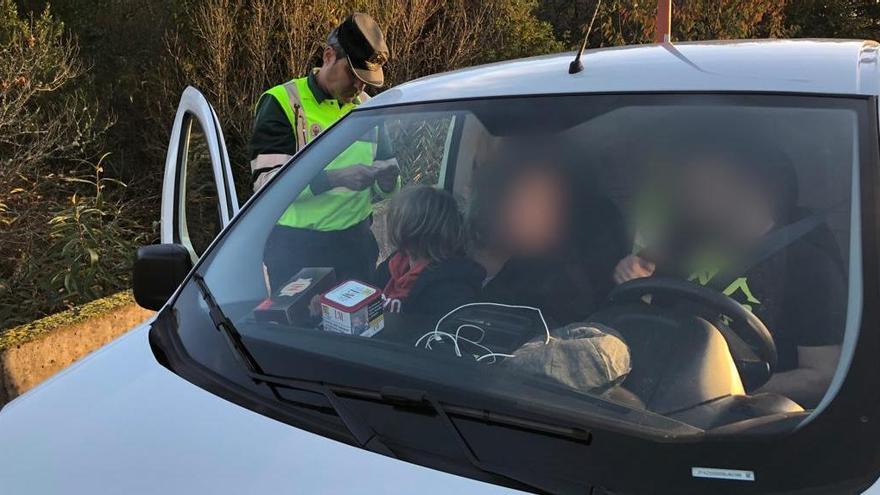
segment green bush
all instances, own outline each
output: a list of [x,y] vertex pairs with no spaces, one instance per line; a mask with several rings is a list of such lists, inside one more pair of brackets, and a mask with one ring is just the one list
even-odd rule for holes
[[42,248],[23,255],[7,286],[0,288],[0,320],[7,326],[33,319],[33,314],[45,314],[64,309],[128,288],[130,280],[131,259],[136,248],[147,241],[147,234],[142,226],[130,219],[125,202],[118,198],[126,184],[102,176],[103,170],[100,164],[94,167],[93,177],[56,177],[74,191],[65,203],[54,203],[48,214],[47,230],[41,233]]
[[[672,38],[676,41],[781,37],[787,34],[784,7],[789,3],[797,3],[805,0],[682,0],[673,2]],[[603,0],[599,10],[594,28],[590,36],[589,47],[615,46],[629,44],[651,43],[654,37],[657,2],[653,0]],[[556,35],[571,49],[582,44],[584,26],[588,25],[599,0],[541,0],[538,12],[540,17],[552,25]]]
[[51,271],[44,279],[45,287],[63,294],[67,300],[90,300],[127,287],[129,283],[130,261],[136,248],[146,241],[147,234],[140,225],[129,219],[125,201],[108,196],[107,187],[126,188],[125,184],[102,176],[103,169],[100,164],[95,167],[94,177],[64,178],[65,181],[87,186],[87,194],[74,193],[66,207],[53,212],[49,223],[49,244],[42,260],[46,265],[62,268]]
[[121,191],[122,186],[102,177],[102,166],[91,164],[99,157],[104,135],[111,123],[104,108],[93,98],[93,86],[80,59],[77,44],[47,9],[38,14],[20,16],[12,0],[0,0],[0,233],[0,329],[85,302],[126,287],[130,261],[136,241],[144,237],[146,229],[128,219],[127,207],[116,190],[111,201],[107,185]]
[[880,40],[880,2],[869,0],[799,0],[787,2],[785,8],[790,36],[801,37],[830,37]]

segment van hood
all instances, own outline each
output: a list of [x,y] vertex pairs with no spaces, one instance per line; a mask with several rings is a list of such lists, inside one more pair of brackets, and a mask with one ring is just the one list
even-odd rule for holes
[[145,323],[0,409],[0,476],[4,493],[56,493],[77,494],[110,493],[142,494],[151,493],[381,493],[385,494],[520,493],[509,489],[396,460],[301,430],[255,413],[216,396],[180,378],[157,362],[148,344],[149,325]]

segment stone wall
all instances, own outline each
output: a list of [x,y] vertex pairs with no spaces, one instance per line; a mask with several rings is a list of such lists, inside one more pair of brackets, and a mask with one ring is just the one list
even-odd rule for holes
[[106,344],[151,316],[153,312],[141,308],[134,303],[130,292],[124,292],[54,315],[50,316],[0,333],[0,406],[20,395],[84,356]]

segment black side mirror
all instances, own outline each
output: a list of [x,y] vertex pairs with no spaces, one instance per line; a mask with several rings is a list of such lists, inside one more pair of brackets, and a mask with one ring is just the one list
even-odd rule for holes
[[182,282],[193,266],[189,251],[181,245],[173,244],[158,244],[154,245],[143,246],[138,249],[133,271],[133,290],[135,301],[141,306],[147,309],[157,310],[162,307]]

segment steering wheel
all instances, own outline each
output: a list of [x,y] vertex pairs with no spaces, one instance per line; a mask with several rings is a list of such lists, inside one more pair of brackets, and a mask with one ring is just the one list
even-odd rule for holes
[[[776,368],[778,356],[774,339],[762,321],[738,302],[718,291],[687,281],[670,277],[649,277],[636,279],[623,283],[612,290],[609,296],[610,302],[638,302],[646,295],[660,296],[661,300],[670,295],[673,301],[684,299],[705,307],[728,317],[731,321],[728,327],[740,340],[751,347],[759,359],[766,363],[771,373]],[[729,332],[721,331],[732,351],[740,347],[739,343],[732,342]]]

